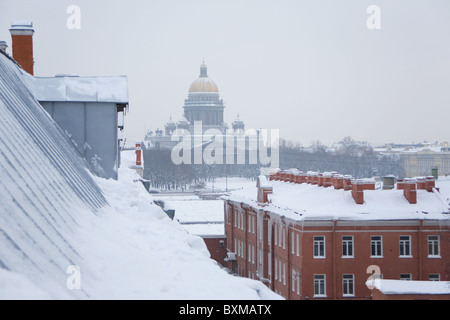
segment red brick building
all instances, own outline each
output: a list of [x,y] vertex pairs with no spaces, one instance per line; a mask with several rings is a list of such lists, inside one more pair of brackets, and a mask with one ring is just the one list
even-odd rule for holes
[[288,172],[270,176],[270,183],[263,177],[259,178],[257,188],[236,192],[225,200],[225,231],[227,238],[227,249],[235,259],[229,259],[228,266],[239,275],[263,281],[274,291],[288,299],[370,299],[373,293],[366,285],[367,278],[379,275],[384,279],[450,281],[450,222],[449,205],[434,186],[434,179],[428,178],[428,189],[412,179],[406,189],[401,183],[398,189],[384,190],[372,180],[355,180],[332,173],[328,174]]

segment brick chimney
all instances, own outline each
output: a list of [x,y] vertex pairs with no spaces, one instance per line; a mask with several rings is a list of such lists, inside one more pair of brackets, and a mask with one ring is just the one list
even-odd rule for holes
[[136,166],[141,166],[142,164],[141,157],[142,151],[140,143],[136,143],[136,147],[135,151],[136,155]]
[[273,188],[269,183],[266,178],[267,177],[260,175],[257,180],[258,197],[257,201],[259,205],[266,205],[271,202],[270,201],[268,196],[273,193]]
[[357,204],[363,204],[364,202],[364,181],[358,180],[352,182],[352,189],[351,193],[353,198]]
[[433,188],[435,188],[435,177],[431,176],[427,176],[426,178],[425,176],[425,189],[429,192],[433,192]]
[[404,187],[403,192],[405,197],[411,205],[412,204],[416,204],[417,202],[416,184],[414,180],[406,179],[404,179]]
[[12,39],[12,55],[14,59],[25,71],[34,76],[33,42],[33,37],[34,31],[32,22],[28,21],[15,21],[17,22],[12,22],[10,30],[11,35]]

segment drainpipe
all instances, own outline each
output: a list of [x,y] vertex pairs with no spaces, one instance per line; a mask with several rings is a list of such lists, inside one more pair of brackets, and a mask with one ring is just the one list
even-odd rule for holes
[[333,261],[332,263],[333,283],[333,299],[336,300],[337,298],[337,285],[336,262],[337,257],[336,250],[336,232],[337,220],[334,220],[333,223],[333,236],[332,240],[333,244],[332,251],[333,249],[332,256]]
[[423,219],[420,219],[419,221],[418,244],[418,253],[419,259],[418,263],[419,269],[419,280],[423,280],[422,269],[423,271],[423,260],[422,251],[423,244],[422,239],[423,239],[422,235],[423,231]]

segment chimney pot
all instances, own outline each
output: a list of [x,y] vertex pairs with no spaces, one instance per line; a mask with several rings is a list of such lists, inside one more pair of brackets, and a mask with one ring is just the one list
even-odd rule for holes
[[4,51],[5,53],[6,51],[7,46],[8,48],[6,41],[0,41],[0,50]]

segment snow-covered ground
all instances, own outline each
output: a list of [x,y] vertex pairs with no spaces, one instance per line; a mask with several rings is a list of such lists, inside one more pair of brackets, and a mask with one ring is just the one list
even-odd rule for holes
[[[197,235],[224,235],[224,200],[201,200],[198,196],[189,194],[184,195],[180,194],[175,195],[167,194],[158,194],[153,197],[163,201],[167,207],[175,210],[175,214],[174,219],[180,222],[189,233]],[[205,187],[205,190],[211,190],[214,185],[214,190],[217,192],[228,190],[239,190],[245,187],[250,188],[256,186],[256,182],[245,178],[232,177],[227,179],[223,178],[217,178],[214,182],[208,182]]]
[[152,202],[153,198],[144,188],[140,182],[132,182],[140,177],[126,165],[134,158],[134,151],[123,151],[123,165],[119,172],[119,181],[95,178],[110,205],[99,210],[98,215],[92,215],[84,219],[83,224],[75,233],[78,240],[77,249],[82,260],[73,262],[80,267],[80,278],[81,290],[75,289],[71,290],[44,286],[23,275],[0,269],[0,299],[69,299],[73,298],[110,299],[202,299],[206,300],[225,299],[281,299],[259,281],[232,276],[218,266],[216,262],[209,258],[209,253],[202,239],[187,232],[185,228],[175,221],[170,220],[164,212]]

